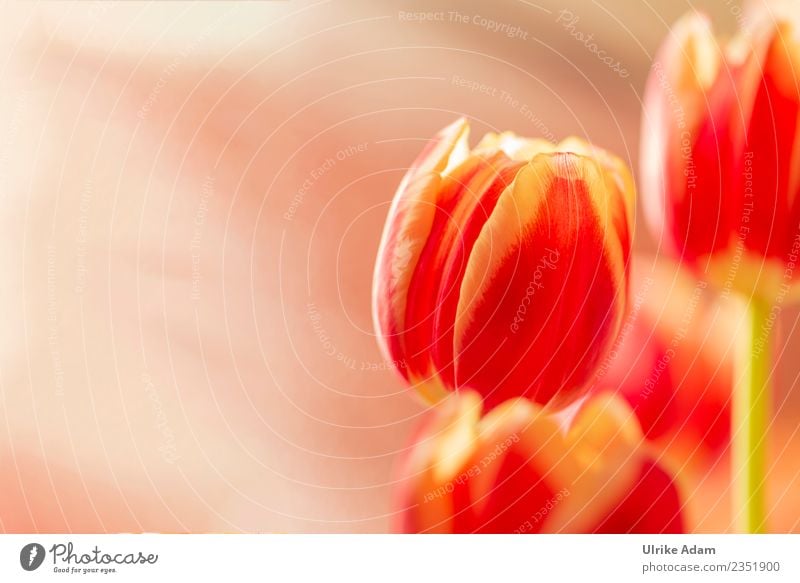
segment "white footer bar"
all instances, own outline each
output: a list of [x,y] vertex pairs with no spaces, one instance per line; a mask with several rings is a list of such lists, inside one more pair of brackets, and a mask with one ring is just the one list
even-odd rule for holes
[[247,582],[251,581],[372,583],[391,582],[413,583],[453,581],[486,583],[493,581],[655,581],[761,582],[800,581],[800,535],[609,535],[500,535],[432,536],[370,535],[4,535],[0,536],[0,581],[105,581],[119,583],[130,581],[186,581],[189,576],[201,581]]

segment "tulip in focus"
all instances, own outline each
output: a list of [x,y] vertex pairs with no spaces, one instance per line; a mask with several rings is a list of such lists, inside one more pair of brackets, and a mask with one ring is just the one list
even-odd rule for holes
[[538,403],[566,404],[584,392],[598,362],[605,354],[618,333],[625,310],[634,192],[629,172],[620,160],[573,137],[555,146],[545,140],[525,139],[509,133],[487,134],[473,150],[468,149],[468,123],[460,119],[441,131],[427,146],[404,177],[391,206],[378,255],[373,288],[373,310],[378,338],[385,357],[430,401],[436,402],[452,390],[464,386],[477,391],[490,408],[512,397],[524,396]]
[[684,531],[680,497],[674,479],[648,451],[634,414],[623,400],[609,393],[600,393],[584,404],[565,432],[561,417],[543,412],[541,407],[523,398],[508,400],[482,417],[479,395],[465,390],[447,399],[421,429],[404,465],[402,486],[397,496],[398,517],[397,530],[414,533],[676,533]]
[[800,171],[799,81],[800,65],[800,9],[796,3],[751,17],[755,25],[726,44],[717,40],[707,17],[692,12],[676,24],[657,56],[646,89],[642,133],[642,191],[648,216],[663,245],[702,275],[706,275],[726,291],[737,291],[771,302],[800,298]]

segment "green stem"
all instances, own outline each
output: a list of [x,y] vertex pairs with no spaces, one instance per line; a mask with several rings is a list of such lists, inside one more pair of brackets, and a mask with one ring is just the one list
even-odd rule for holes
[[734,504],[733,515],[738,517],[740,531],[747,533],[761,533],[766,531],[766,509],[767,433],[770,422],[769,415],[771,388],[771,330],[768,323],[771,308],[771,304],[751,298],[748,308],[748,328],[742,336],[736,363],[732,418],[732,462],[734,493],[733,500]]

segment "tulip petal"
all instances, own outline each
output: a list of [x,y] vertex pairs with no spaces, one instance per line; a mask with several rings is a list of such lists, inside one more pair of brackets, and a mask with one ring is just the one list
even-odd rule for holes
[[596,162],[575,154],[540,154],[517,175],[513,185],[505,190],[474,246],[461,287],[455,326],[456,385],[473,387],[483,394],[489,407],[511,397],[523,395],[542,403],[550,401],[561,389],[583,386],[619,328],[625,300],[626,246],[614,230],[621,211],[625,217],[625,205],[617,191],[610,192]]
[[401,532],[451,532],[453,528],[453,507],[451,497],[453,486],[462,466],[466,464],[477,444],[477,425],[482,403],[477,393],[465,392],[444,400],[419,428],[412,441],[412,445],[399,474],[407,480],[396,492],[395,505],[402,510],[396,516],[396,527]]
[[404,178],[393,201],[380,246],[373,284],[373,315],[381,349],[388,360],[402,364],[398,368],[403,375],[408,377],[407,354],[402,342],[406,326],[406,310],[411,279],[432,227],[440,192],[441,174],[464,159],[469,126],[464,119],[460,119],[441,131],[426,147]]
[[680,499],[673,480],[643,447],[641,432],[629,407],[617,396],[607,393],[595,396],[577,413],[567,434],[562,431],[562,422],[526,399],[515,399],[499,405],[478,421],[478,394],[468,391],[453,395],[438,408],[419,436],[404,468],[405,483],[398,501],[402,511],[397,525],[404,532],[516,533],[557,532],[680,532],[683,527]]
[[516,448],[512,448],[500,461],[493,462],[499,465],[495,478],[495,483],[480,511],[473,516],[472,523],[461,532],[488,533],[512,533],[520,531],[531,534],[541,532],[544,526],[544,512],[547,508],[548,501],[554,498],[555,493],[537,469],[529,463],[527,456]]
[[428,296],[433,304],[429,307],[435,313],[434,326],[429,332],[433,343],[431,356],[435,366],[444,383],[451,387],[456,386],[454,367],[454,329],[463,280],[474,245],[494,209],[501,194],[512,182],[524,163],[511,161],[503,156],[496,156],[489,168],[488,174],[483,176],[481,185],[471,187],[472,193],[464,198],[461,207],[454,220],[447,223],[441,237],[437,242],[440,253],[436,260],[427,265],[428,274],[439,282],[438,290]]
[[728,246],[732,225],[730,207],[723,204],[732,153],[727,120],[732,104],[733,95],[729,72],[723,69],[722,51],[713,34],[709,20],[701,14],[691,12],[674,26],[669,37],[659,52],[645,91],[645,107],[642,128],[642,183],[645,206],[651,225],[664,243],[677,255],[690,260]]
[[747,228],[743,240],[745,247],[764,257],[785,259],[793,244],[794,237],[800,234],[800,223],[787,220],[793,212],[797,220],[796,197],[798,185],[800,149],[796,145],[800,137],[798,126],[800,107],[798,76],[800,72],[800,44],[796,39],[796,33],[786,20],[774,26],[763,51],[753,52],[742,71],[742,89],[752,87],[752,97],[743,94],[745,110],[750,112],[744,137],[735,186],[731,198]]
[[633,488],[607,516],[603,518],[593,532],[597,534],[675,534],[683,532],[683,525],[681,515],[681,504],[674,480],[651,460],[642,463],[641,472]]
[[463,267],[480,230],[492,211],[500,193],[513,179],[522,163],[510,161],[501,152],[488,159],[472,156],[442,180],[438,202],[428,240],[420,255],[409,286],[406,316],[406,332],[403,339],[413,383],[428,383],[435,378],[441,378],[444,385],[452,387],[452,326]]

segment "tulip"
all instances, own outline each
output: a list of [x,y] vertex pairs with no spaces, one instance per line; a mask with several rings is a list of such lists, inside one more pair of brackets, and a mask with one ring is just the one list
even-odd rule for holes
[[512,397],[524,396],[540,404],[566,405],[584,392],[596,366],[615,339],[626,307],[628,265],[634,192],[629,172],[620,160],[573,137],[555,146],[546,141],[520,138],[510,133],[486,135],[472,151],[467,145],[468,123],[462,119],[445,128],[430,142],[405,175],[391,205],[378,254],[373,285],[373,310],[378,341],[387,360],[399,364],[398,370],[428,401],[436,402],[458,387],[476,389],[490,408]]
[[691,461],[693,467],[705,473],[727,448],[730,441],[730,404],[733,388],[734,360],[733,339],[741,314],[730,302],[721,301],[713,289],[703,281],[694,281],[686,273],[667,262],[637,256],[631,278],[631,309],[623,324],[620,335],[608,358],[598,370],[597,390],[618,390],[634,410],[646,438],[681,463]]
[[674,480],[650,453],[635,418],[625,401],[610,393],[600,393],[589,399],[564,430],[564,421],[524,397],[506,401],[481,418],[481,399],[475,392],[464,391],[447,398],[424,423],[403,465],[401,486],[397,492],[396,531],[419,533],[673,533],[683,532],[681,500]]
[[800,298],[800,269],[795,269],[800,255],[800,150],[798,76],[800,69],[800,47],[797,6],[781,12],[755,15],[753,28],[721,47],[706,17],[693,12],[677,23],[659,52],[646,87],[642,128],[641,185],[647,216],[664,246],[697,272],[708,277],[727,292],[733,290],[771,302]]
[[646,89],[642,136],[642,185],[648,216],[665,246],[694,271],[719,285],[727,295],[734,290],[747,305],[748,317],[742,331],[733,396],[733,472],[736,514],[742,517],[741,529],[750,532],[765,531],[765,481],[771,387],[771,334],[782,303],[800,298],[800,275],[796,268],[800,252],[800,126],[800,100],[797,73],[800,62],[799,9],[794,2],[752,12],[750,28],[721,48],[706,17],[692,13],[678,23],[659,52]]

